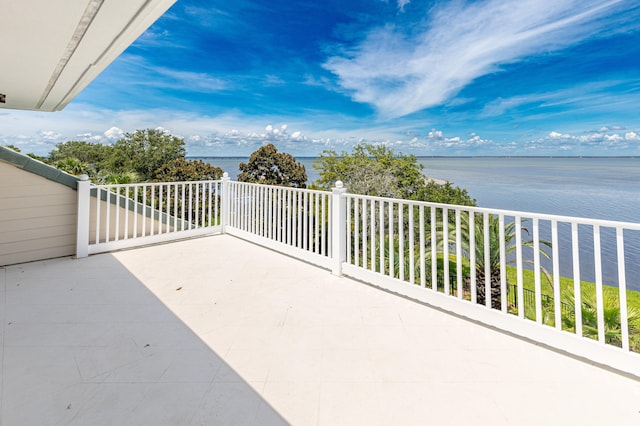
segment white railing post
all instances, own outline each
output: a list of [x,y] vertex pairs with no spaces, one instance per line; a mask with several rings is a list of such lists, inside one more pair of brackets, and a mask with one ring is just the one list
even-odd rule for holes
[[342,195],[346,194],[347,190],[343,185],[342,181],[337,181],[332,191],[332,213],[331,217],[332,223],[332,246],[331,250],[332,262],[332,274],[342,277],[342,263],[346,261],[346,230],[347,226],[346,219],[346,198]]
[[221,188],[221,199],[220,203],[221,217],[221,225],[222,233],[224,234],[229,223],[230,201],[230,193],[229,186],[230,178],[228,173],[224,172],[221,181],[222,181]]
[[91,182],[86,174],[82,174],[79,178],[80,179],[77,183],[77,221],[76,244],[76,259],[88,257],[89,245],[90,208],[90,188]]

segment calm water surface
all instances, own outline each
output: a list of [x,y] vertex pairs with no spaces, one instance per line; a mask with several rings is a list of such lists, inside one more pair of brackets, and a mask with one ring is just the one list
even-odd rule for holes
[[[640,223],[640,158],[586,158],[456,157],[420,157],[419,162],[424,165],[424,174],[451,181],[456,185],[466,188],[481,207]],[[625,233],[626,273],[629,287],[640,291],[640,232]],[[612,231],[603,228],[602,238],[604,283],[614,284],[617,280],[615,239]],[[581,278],[594,281],[593,242],[591,229],[580,229]],[[563,276],[572,276],[571,239],[568,227],[561,226],[559,246],[561,255],[560,268]],[[208,158],[202,159],[222,168],[234,179],[238,173],[238,165],[248,158]],[[298,158],[306,167],[310,182],[318,178],[318,173],[312,166],[314,158]],[[550,229],[543,223],[541,227],[541,238],[550,238]]]

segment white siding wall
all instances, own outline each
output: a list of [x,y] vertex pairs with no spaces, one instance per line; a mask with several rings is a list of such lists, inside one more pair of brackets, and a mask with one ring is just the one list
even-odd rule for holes
[[73,189],[0,161],[0,266],[37,260],[71,255],[75,253],[77,194]]

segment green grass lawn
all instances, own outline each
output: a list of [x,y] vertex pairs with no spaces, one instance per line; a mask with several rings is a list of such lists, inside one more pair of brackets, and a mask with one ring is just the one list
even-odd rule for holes
[[[621,347],[620,305],[619,288],[611,286],[603,285],[603,294],[605,337],[607,343]],[[582,322],[583,336],[595,339],[598,338],[595,283],[581,280]],[[571,332],[575,332],[575,324],[574,279],[566,277],[559,277],[561,301],[565,304],[562,310],[562,329]],[[640,292],[632,290],[627,290],[627,311],[629,324],[630,346],[632,351],[640,352]],[[554,297],[553,287],[544,274],[540,273],[541,293],[545,295],[542,307],[542,323],[551,326],[555,326]],[[528,290],[535,291],[535,276],[532,270],[523,270],[523,287]],[[511,286],[517,285],[517,269],[512,266],[507,266],[507,283]],[[536,320],[535,302],[531,301],[524,306],[526,318]],[[450,256],[449,261],[450,276],[455,280],[456,272],[456,260]],[[461,263],[464,276],[469,276],[469,268],[468,259],[463,259]],[[517,314],[517,308],[514,303],[509,305],[509,313]],[[442,274],[443,263],[440,257],[437,265]],[[508,300],[515,300],[515,295],[510,294]],[[512,286],[510,291],[515,291]]]
[[[568,295],[572,296],[574,292],[574,279],[566,277],[560,277],[561,297],[565,298]],[[632,290],[626,290],[628,308],[640,309],[640,292]],[[524,288],[535,290],[535,283],[534,272],[529,270],[523,270],[523,280]],[[587,295],[595,292],[595,283],[584,281],[580,281],[581,295]],[[553,289],[544,275],[545,274],[541,274],[541,292],[553,297]],[[619,298],[619,289],[615,287],[603,285],[603,291],[606,299],[612,297]],[[517,271],[515,267],[507,266],[507,279],[510,284],[517,284]]]
[[[621,346],[620,313],[620,302],[619,291],[617,287],[603,285],[603,295],[605,335],[606,342],[616,346]],[[583,336],[597,339],[598,332],[597,327],[596,300],[595,283],[584,281],[580,281],[580,287],[581,291]],[[640,352],[640,292],[632,290],[626,290],[629,327],[630,346],[633,351]],[[545,276],[541,274],[541,292],[549,296],[550,301],[543,307],[543,323],[551,326],[555,325],[555,317],[553,303],[554,292],[552,287]],[[574,279],[560,276],[560,288],[561,300],[570,306],[574,307]],[[523,270],[523,284],[525,288],[533,291],[535,287],[534,271]],[[575,331],[575,316],[563,313],[562,320],[562,329],[569,331]],[[509,284],[517,284],[517,271],[515,267],[507,267],[507,279]],[[535,306],[525,306],[525,317],[535,319]]]

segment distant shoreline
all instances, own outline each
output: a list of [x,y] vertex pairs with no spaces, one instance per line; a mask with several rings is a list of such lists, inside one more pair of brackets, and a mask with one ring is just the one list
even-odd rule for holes
[[[616,159],[618,158],[623,159],[640,158],[640,156],[514,156],[444,156],[422,155],[420,156],[416,156],[416,158],[440,158],[453,159],[476,158],[509,158],[549,159],[553,158],[564,159]],[[248,159],[251,155],[243,156],[205,156],[187,155],[186,158],[189,159]],[[297,159],[312,159],[319,158],[319,156],[296,156]]]

